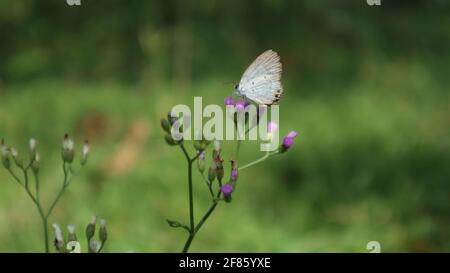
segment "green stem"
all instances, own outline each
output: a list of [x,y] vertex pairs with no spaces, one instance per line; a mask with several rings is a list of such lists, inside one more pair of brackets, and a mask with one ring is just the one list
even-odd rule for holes
[[243,141],[239,140],[238,139],[237,144],[235,155],[235,160],[238,161],[238,159],[241,143]]
[[54,201],[53,202],[45,215],[47,219],[52,212],[57,203],[63,194],[65,190],[69,184],[69,172],[66,167],[66,165],[67,164],[63,163],[63,170],[64,176],[63,185]]
[[180,143],[180,147],[182,150],[185,156],[188,163],[188,181],[189,201],[189,209],[190,229],[190,233],[192,233],[194,229],[194,213],[193,196],[193,192],[192,173],[192,165],[193,161],[190,157],[188,153],[183,144],[184,143]]
[[208,188],[210,193],[211,197],[214,198],[214,194],[212,188],[212,182],[211,184],[202,172],[202,177]]
[[35,181],[35,193],[37,202],[40,203],[39,187],[40,181],[39,183],[39,178],[37,174],[38,173],[33,172],[33,174]]
[[[209,217],[215,209],[218,203],[218,202],[216,199],[211,206],[205,214],[201,219],[200,221],[193,230],[190,234],[183,248],[182,253],[187,253],[191,244],[197,233]],[[220,190],[217,195],[217,199],[219,199],[221,194]]]
[[40,203],[37,199],[31,192],[29,188],[28,177],[28,168],[23,168],[24,180],[24,187],[27,193],[32,200],[36,206],[38,210],[43,226],[44,236],[44,248],[46,253],[50,252],[49,251],[48,238],[48,223],[47,218],[44,214],[42,207]]
[[48,236],[48,218],[46,217],[42,217],[43,216],[41,213],[41,218],[42,220],[44,232],[45,248],[45,252],[47,253],[51,252],[49,251]]
[[269,151],[268,153],[267,151],[266,154],[262,157],[245,165],[238,168],[238,170],[242,170],[249,167],[261,162],[268,158],[270,155]]
[[15,173],[9,168],[8,170],[11,175],[12,175],[16,182],[17,182],[23,187],[24,187],[23,183],[21,181]]

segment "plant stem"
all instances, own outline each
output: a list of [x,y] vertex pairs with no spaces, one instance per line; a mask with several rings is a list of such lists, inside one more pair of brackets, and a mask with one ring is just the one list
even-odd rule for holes
[[57,203],[61,197],[65,190],[68,185],[69,174],[65,163],[63,163],[63,170],[64,176],[63,185],[54,201],[53,202],[47,212],[45,216],[48,218]]
[[190,229],[190,233],[191,235],[194,229],[194,213],[193,196],[193,192],[192,173],[192,165],[193,161],[190,157],[188,153],[183,144],[184,143],[180,143],[180,146],[185,156],[188,163],[188,181],[189,201],[189,209]]
[[210,193],[211,197],[214,198],[214,194],[212,188],[212,183],[210,183],[208,179],[207,179],[203,173],[202,172],[202,177],[208,188]]
[[43,218],[41,217],[43,223],[44,234],[45,246],[45,252],[48,253],[49,253],[48,235],[48,219],[47,217],[43,217]]
[[239,152],[240,150],[240,146],[242,141],[240,140],[238,140],[237,143],[235,155],[235,160],[238,161]]
[[64,178],[63,185],[60,191],[50,207],[45,214],[40,201],[39,188],[39,180],[38,175],[34,172],[35,184],[35,196],[31,191],[29,185],[29,181],[28,170],[31,164],[24,168],[22,167],[24,183],[23,184],[21,180],[10,168],[9,171],[13,177],[26,191],[26,192],[37,208],[42,222],[44,234],[44,248],[46,253],[49,253],[48,224],[48,219],[55,206],[59,200],[69,183],[69,173],[70,169],[68,170],[65,163],[63,163]]
[[[182,253],[187,253],[191,244],[197,233],[209,217],[215,209],[218,203],[218,201],[216,200],[214,200],[212,205],[201,219],[200,221],[193,230],[190,234],[183,248]],[[217,195],[217,198],[219,198],[221,193],[220,190]]]
[[[27,193],[32,200],[34,204],[35,204],[37,208],[43,225],[44,237],[44,248],[46,253],[50,252],[49,251],[48,238],[48,221],[46,215],[44,215],[42,207],[39,201],[36,197],[34,197],[29,188],[28,175],[28,168],[23,168],[22,171],[23,171],[24,179],[24,185],[20,183],[22,185],[23,185]],[[19,180],[17,179],[17,181],[21,181]]]
[[266,152],[266,154],[262,157],[256,160],[245,165],[238,168],[238,170],[242,170],[246,168],[256,164],[263,161],[268,158],[270,154],[268,153],[270,152]]

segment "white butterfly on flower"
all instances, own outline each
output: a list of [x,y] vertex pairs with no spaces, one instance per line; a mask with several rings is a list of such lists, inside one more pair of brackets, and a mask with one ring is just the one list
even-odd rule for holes
[[241,78],[240,83],[235,86],[235,91],[238,95],[243,96],[252,101],[260,105],[267,105],[269,106],[278,102],[283,92],[283,89],[280,81],[281,77],[282,67],[279,56],[274,50],[267,50],[257,57],[253,62],[246,70]]

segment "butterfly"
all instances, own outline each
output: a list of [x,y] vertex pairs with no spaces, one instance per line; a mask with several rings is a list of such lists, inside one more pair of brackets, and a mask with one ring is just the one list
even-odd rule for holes
[[283,89],[280,81],[281,77],[282,67],[279,56],[274,50],[267,50],[257,57],[249,67],[245,71],[240,81],[240,83],[235,86],[235,91],[238,95],[243,96],[252,101],[260,105],[269,105],[277,104],[283,92]]

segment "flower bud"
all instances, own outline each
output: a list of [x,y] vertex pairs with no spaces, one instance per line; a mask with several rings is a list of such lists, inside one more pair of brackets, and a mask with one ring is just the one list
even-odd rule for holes
[[95,232],[96,220],[96,216],[92,216],[91,221],[87,226],[85,231],[87,240],[90,241],[93,236],[94,236]]
[[244,111],[245,109],[249,104],[247,101],[243,100],[240,99],[235,102],[236,108],[236,110],[240,112],[240,111]]
[[205,151],[201,150],[203,151],[199,151],[199,155],[197,159],[197,165],[199,172],[203,174],[205,170]]
[[106,242],[107,238],[106,221],[105,219],[101,219],[100,221],[99,236],[100,241],[102,245]]
[[167,119],[170,125],[173,125],[178,119],[179,118],[175,116],[173,117],[172,118],[172,114],[170,111],[167,116]]
[[83,146],[82,150],[81,165],[85,165],[87,163],[88,157],[90,150],[90,146],[88,140],[86,140]]
[[11,154],[13,158],[15,163],[19,168],[23,168],[23,162],[20,156],[19,155],[18,151],[14,148],[11,148]]
[[10,168],[10,161],[9,150],[7,146],[5,145],[4,140],[3,138],[0,143],[0,154],[2,163],[5,168],[8,169]]
[[67,226],[68,234],[68,242],[75,241],[77,241],[77,237],[75,232],[76,226],[73,224],[71,224]]
[[31,168],[34,174],[38,174],[39,173],[40,163],[40,156],[38,152],[36,152],[35,155],[35,157],[33,161],[32,160]]
[[220,190],[222,193],[225,201],[227,202],[231,202],[231,196],[234,189],[233,185],[230,183],[225,183],[220,189]]
[[210,168],[209,166],[208,175],[208,179],[210,183],[213,182],[217,175],[217,167],[215,162],[212,162]]
[[89,243],[89,253],[98,253],[99,249],[100,251],[101,243],[99,241],[95,240],[90,240]]
[[216,174],[217,176],[218,181],[221,182],[223,178],[224,174],[224,169],[222,164],[217,164]]
[[235,160],[231,160],[232,168],[231,172],[230,179],[232,182],[236,182],[238,178],[238,173],[237,162]]
[[170,134],[171,130],[171,125],[167,119],[162,118],[161,121],[161,126],[164,131],[169,134]]
[[213,161],[215,165],[216,171],[216,176],[219,182],[221,182],[223,178],[224,175],[223,160],[220,155],[220,148],[216,150],[217,146],[216,144],[215,146],[215,150],[213,152]]
[[74,143],[67,133],[64,136],[63,142],[62,145],[62,153],[61,153],[63,161],[67,163],[72,163],[74,158]]
[[54,244],[57,251],[61,252],[65,252],[65,250],[64,245],[65,247],[64,239],[61,228],[57,224],[53,224],[54,234],[55,232],[55,237]]
[[220,153],[221,149],[220,141],[216,140],[214,142],[214,150],[218,153]]
[[298,133],[295,131],[290,131],[284,138],[282,144],[280,148],[280,152],[282,153],[287,151],[293,144],[296,137]]
[[172,137],[170,134],[166,134],[164,138],[167,144],[171,146],[173,146],[177,145],[177,143]]
[[36,147],[37,143],[36,139],[32,138],[29,141],[29,148],[30,160],[35,160],[36,154]]
[[227,106],[231,106],[235,104],[234,99],[230,96],[226,97],[224,100],[224,104]]

